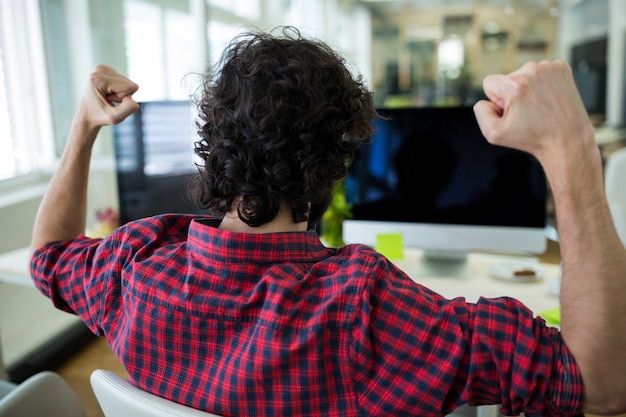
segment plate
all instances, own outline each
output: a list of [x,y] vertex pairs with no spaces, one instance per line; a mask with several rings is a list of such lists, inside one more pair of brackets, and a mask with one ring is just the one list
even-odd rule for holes
[[491,276],[498,279],[517,282],[524,282],[537,281],[543,277],[543,269],[538,263],[519,261],[511,261],[509,262],[499,262],[491,265],[489,271]]

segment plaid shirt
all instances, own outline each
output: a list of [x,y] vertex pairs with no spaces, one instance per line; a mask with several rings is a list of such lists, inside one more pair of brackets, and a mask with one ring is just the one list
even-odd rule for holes
[[50,244],[36,251],[30,265],[36,285],[57,307],[79,315],[95,334],[104,336],[128,371],[131,383],[147,391],[189,406],[227,416],[405,416],[437,416],[448,413],[461,404],[502,404],[503,412],[545,416],[582,415],[583,388],[580,374],[558,331],[548,327],[515,299],[480,299],[476,304],[460,299],[448,300],[413,281],[384,257],[361,244],[337,249],[324,248],[315,233],[237,234],[215,228],[219,220],[179,215],[165,215],[129,223],[102,241],[82,236],[73,240]]

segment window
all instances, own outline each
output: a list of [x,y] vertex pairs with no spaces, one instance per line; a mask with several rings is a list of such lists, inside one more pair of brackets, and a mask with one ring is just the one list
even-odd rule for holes
[[223,50],[230,42],[233,38],[242,32],[244,28],[235,24],[233,24],[215,20],[208,23],[208,36],[210,40],[210,55],[212,63],[216,63],[221,57]]
[[[353,32],[350,19],[343,21],[337,13],[346,9],[340,0],[317,2],[301,0],[112,0],[105,2],[69,2],[65,0],[0,0],[0,180],[50,170],[64,146],[74,111],[82,94],[87,74],[99,63],[109,64],[138,83],[140,88],[135,97],[139,101],[187,99],[199,85],[195,74],[203,73],[207,64],[216,62],[229,41],[239,33],[255,27],[270,29],[278,25],[290,24],[303,27],[303,33],[318,36],[328,35],[328,40],[335,41],[339,35],[340,45],[351,51],[350,36]],[[99,140],[94,149],[94,156],[108,158],[112,151],[111,141]],[[354,39],[362,40],[362,34],[354,34]]]
[[174,3],[151,0],[123,0],[124,10],[124,24],[126,57],[129,77],[137,82],[141,88],[134,97],[140,101],[171,99],[185,99],[192,93],[197,79],[185,77],[190,74],[202,73],[207,63],[207,58],[214,63],[220,56],[223,49],[231,39],[247,27],[261,25],[262,5],[261,0],[208,0],[208,16],[203,16],[193,9],[198,0]]
[[0,146],[0,179],[2,179],[13,176],[18,172],[15,159],[15,147],[11,127],[11,122],[9,116],[9,112],[6,83],[4,75],[3,54],[2,44],[0,42],[0,137],[4,138]]
[[163,6],[150,1],[126,0],[124,4],[124,26],[126,41],[126,54],[128,66],[128,76],[139,84],[141,88],[134,97],[141,101],[168,99],[186,99],[190,94],[189,88],[184,84],[185,75],[201,70],[203,52],[196,45],[202,45],[194,28],[198,26],[188,8],[177,9]]
[[233,13],[239,17],[246,19],[256,20],[261,17],[261,7],[260,0],[209,0],[208,3],[212,6]]
[[34,0],[16,2],[9,0],[0,0],[0,158],[0,180],[6,179],[32,173],[47,166],[53,159],[52,138],[43,51],[40,33],[38,1]]

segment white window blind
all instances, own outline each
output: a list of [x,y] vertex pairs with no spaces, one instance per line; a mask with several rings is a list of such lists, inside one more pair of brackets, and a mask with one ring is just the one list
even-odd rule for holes
[[1,41],[0,43],[0,138],[2,138],[0,142],[0,179],[4,179],[15,175],[17,171],[15,164],[13,136],[10,122],[6,83],[4,74],[3,55],[3,49]]
[[53,159],[53,147],[48,97],[38,4],[37,0],[25,0],[18,2],[7,0],[0,0],[0,180],[32,173],[50,164]]

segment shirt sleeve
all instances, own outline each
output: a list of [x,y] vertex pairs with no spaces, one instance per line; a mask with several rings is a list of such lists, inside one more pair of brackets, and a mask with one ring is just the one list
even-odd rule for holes
[[556,328],[549,327],[520,302],[510,298],[482,299],[471,304],[460,298],[449,300],[426,288],[417,284],[385,259],[375,257],[375,266],[369,265],[368,283],[364,288],[354,322],[352,350],[357,391],[361,393],[360,404],[373,415],[446,415],[464,403],[471,405],[501,404],[503,414],[518,415],[523,411],[528,416],[582,416],[583,394],[582,378],[573,358]]
[[71,240],[47,244],[34,252],[30,262],[30,272],[36,287],[59,309],[78,315],[96,335],[102,336],[111,331],[115,331],[124,301],[125,275],[124,271],[130,269],[130,265],[139,257],[147,258],[152,253],[165,245],[178,244],[186,240],[188,227],[193,217],[182,215],[162,215],[133,222],[119,228],[105,239],[92,239],[85,236],[80,236]]
[[36,287],[46,296],[50,299],[56,308],[78,315],[92,331],[99,336],[103,335],[100,323],[106,304],[106,300],[112,289],[119,287],[120,283],[120,272],[123,267],[123,262],[115,253],[120,251],[114,238],[100,239],[92,239],[85,236],[80,236],[72,240],[50,243],[36,250],[30,260],[30,272]]

